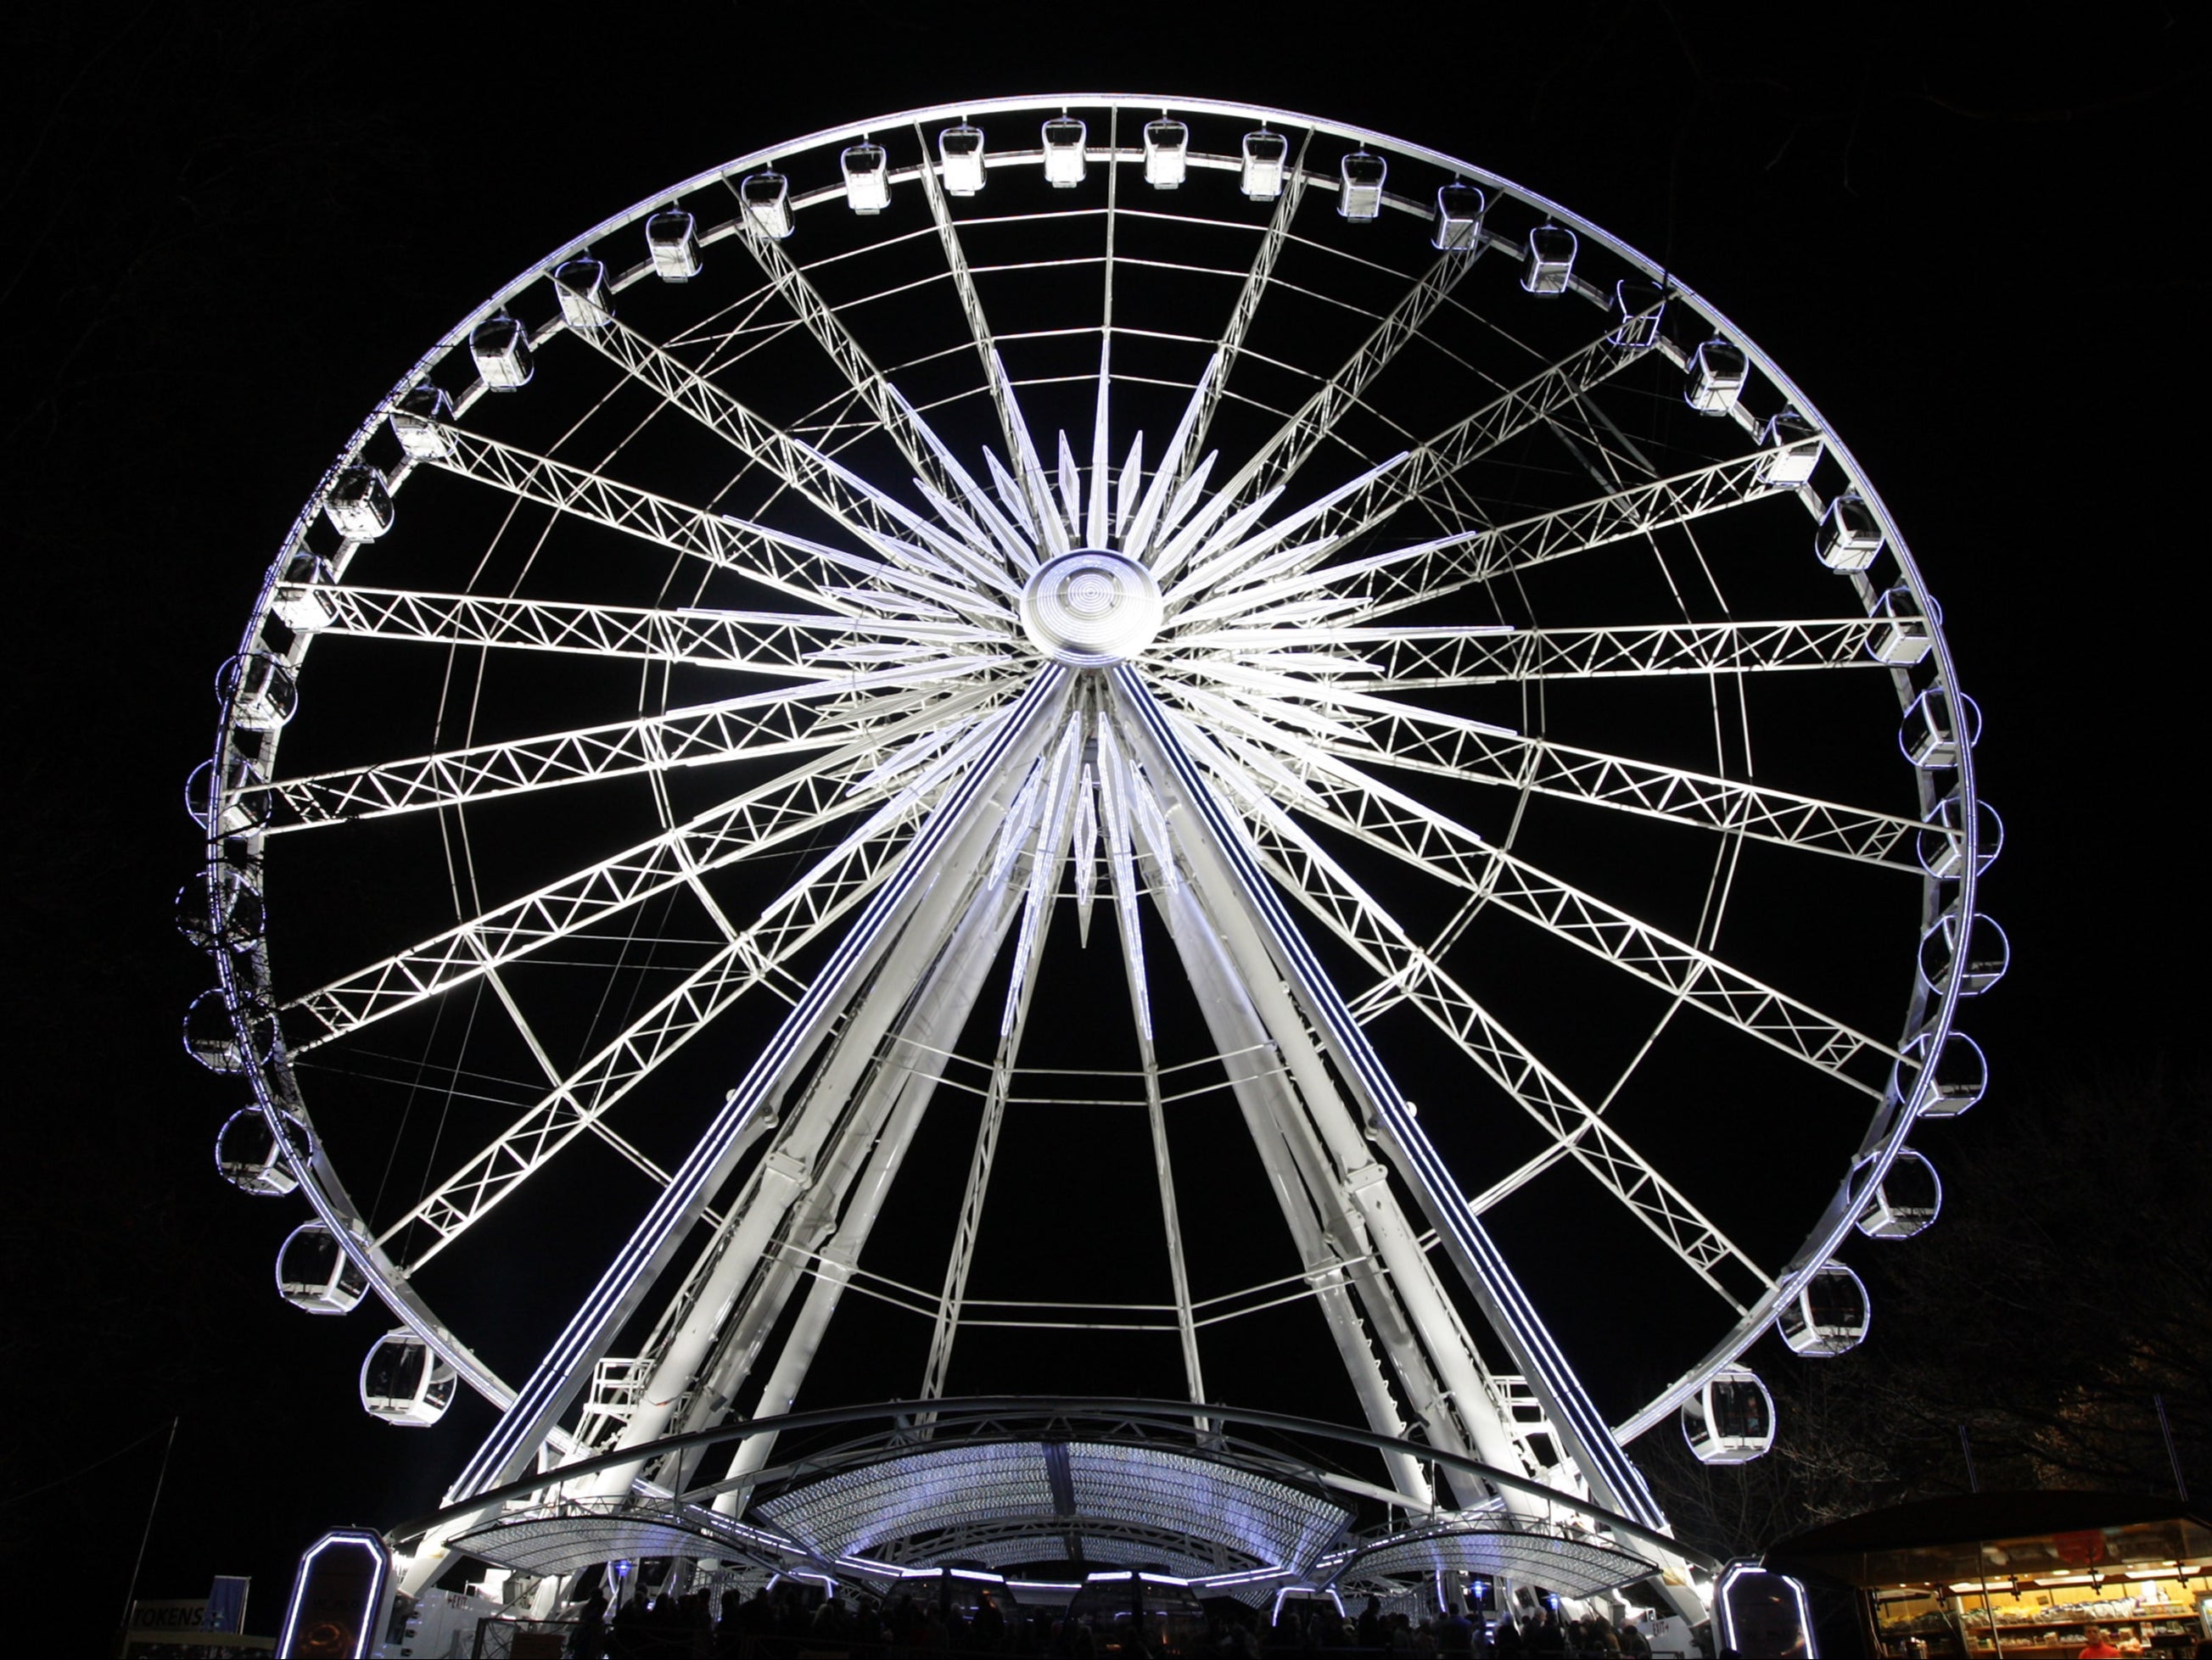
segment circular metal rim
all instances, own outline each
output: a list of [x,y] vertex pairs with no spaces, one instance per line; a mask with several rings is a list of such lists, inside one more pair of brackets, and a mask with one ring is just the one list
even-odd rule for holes
[[[1875,515],[1903,576],[1928,618],[1936,682],[1956,691],[1956,670],[1938,611],[1905,537],[1854,455],[1793,379],[1718,308],[1631,245],[1569,209],[1481,167],[1366,128],[1244,101],[1120,94],[1066,93],[935,104],[833,127],[750,152],[659,191],[564,243],[526,269],[445,334],[379,402],[327,469],[285,536],[254,603],[239,651],[257,651],[279,579],[343,468],[356,463],[396,403],[453,351],[465,350],[471,330],[595,241],[649,216],[690,192],[714,186],[782,156],[865,140],[872,131],[927,122],[1081,108],[1215,114],[1297,129],[1447,170],[1546,215],[1666,289],[1669,303],[1685,305],[1741,348],[1771,384],[1821,430],[1827,448]],[[1671,1413],[1718,1369],[1734,1362],[1766,1331],[1778,1309],[1851,1235],[1866,1192],[1880,1181],[1905,1144],[1929,1081],[1923,1075],[1909,1098],[1899,1099],[1894,1073],[1884,1101],[1817,1224],[1776,1277],[1776,1283],[1697,1364],[1613,1428],[1618,1441],[1632,1441]],[[311,1204],[397,1317],[423,1336],[478,1393],[504,1409],[515,1393],[444,1324],[371,1240],[359,1212],[319,1142],[295,1167]],[[1933,1053],[1952,1033],[1965,964],[1960,962],[1940,987],[1916,984],[1900,1040],[1925,1039]],[[1972,748],[1962,745],[1955,769],[1971,842],[1980,825]],[[255,994],[240,971],[247,960],[261,970],[265,945],[218,962],[221,987],[234,999]],[[1971,916],[1983,861],[1973,850],[1956,882],[1956,904]],[[266,1114],[299,1114],[270,1089],[264,1067],[252,1070],[256,1099]],[[1923,927],[1944,908],[1941,882],[1923,881]],[[226,754],[234,712],[226,700],[216,730],[216,756]],[[227,842],[216,812],[208,832],[211,857]],[[1934,805],[1926,774],[1919,775],[1923,814]],[[1384,207],[1419,213],[1419,205],[1386,196]],[[483,389],[477,384],[458,403],[464,409]],[[1012,152],[1010,160],[1036,161],[1042,152]],[[556,317],[532,341],[563,328]],[[1334,187],[1326,173],[1309,175],[1311,183]],[[1123,147],[1134,161],[1142,147]]]

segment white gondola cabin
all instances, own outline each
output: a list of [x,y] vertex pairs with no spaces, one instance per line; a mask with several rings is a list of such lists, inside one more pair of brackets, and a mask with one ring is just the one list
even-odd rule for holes
[[534,373],[534,360],[527,330],[514,318],[501,313],[477,325],[470,335],[470,351],[480,377],[488,389],[508,392],[526,386]]
[[[218,1172],[240,1190],[258,1197],[282,1197],[295,1190],[298,1183],[287,1160],[285,1147],[259,1106],[249,1106],[234,1112],[222,1125],[216,1138],[215,1154]],[[289,1117],[283,1121],[294,1150],[304,1155],[308,1143],[306,1127]]]
[[1940,609],[1931,602],[1925,608],[1910,588],[1901,585],[1887,590],[1875,603],[1872,614],[1878,625],[1869,638],[1867,651],[1875,660],[1905,667],[1923,662],[1932,647],[1933,625],[1940,622]]
[[1723,415],[1733,412],[1748,380],[1748,361],[1744,351],[1725,339],[1715,337],[1700,343],[1689,361],[1684,397],[1690,408],[1704,415]]
[[1482,243],[1482,227],[1487,204],[1484,193],[1475,186],[1456,179],[1439,188],[1436,196],[1431,245],[1440,251],[1479,252]]
[[612,323],[615,314],[604,263],[587,256],[563,262],[552,273],[552,282],[563,319],[571,330],[596,330]]
[[1244,134],[1241,148],[1240,191],[1249,199],[1273,201],[1281,196],[1285,184],[1288,149],[1287,136],[1263,129]]
[[1624,279],[1616,283],[1612,311],[1613,329],[1607,338],[1613,345],[1639,351],[1655,345],[1660,337],[1660,326],[1666,303],[1666,294],[1658,285],[1636,279]]
[[1041,127],[1044,177],[1048,184],[1056,188],[1076,188],[1085,179],[1087,129],[1085,122],[1065,115],[1045,121]]
[[1991,989],[2002,977],[2009,966],[2009,945],[2003,930],[1986,916],[1977,913],[1964,921],[1955,904],[1924,933],[1918,954],[1921,976],[1931,988],[1942,988],[1956,966],[1959,972],[1959,995],[1962,997],[1978,996]]
[[645,227],[648,257],[655,274],[664,282],[684,282],[696,276],[702,266],[694,215],[673,206],[649,217]]
[[442,427],[453,420],[454,412],[451,397],[436,385],[426,381],[409,390],[396,401],[387,416],[391,430],[404,455],[419,459],[437,459],[451,454],[453,442]]
[[1145,179],[1147,184],[1158,189],[1170,190],[1179,188],[1187,178],[1189,132],[1186,124],[1164,118],[1147,124],[1143,133]]
[[1908,760],[1921,770],[1932,771],[1956,767],[1963,748],[1970,750],[1978,741],[1980,724],[1978,707],[1969,697],[1954,696],[1942,686],[1926,688],[1907,710],[1900,726],[1900,747]]
[[175,900],[175,922],[180,934],[191,943],[204,950],[246,951],[259,941],[265,929],[265,908],[258,879],[248,867],[219,861],[197,874],[180,888]]
[[1929,1033],[1919,1034],[1904,1045],[1894,1079],[1898,1099],[1910,1103],[1919,1091],[1917,1116],[1941,1119],[1958,1117],[1976,1105],[1986,1091],[1989,1075],[1986,1058],[1978,1045],[1963,1033],[1953,1032],[1936,1053],[1931,1068],[1929,1058],[1932,1040]]
[[216,694],[228,707],[234,725],[260,732],[281,728],[297,709],[297,680],[289,666],[266,653],[251,652],[232,657],[216,676]]
[[404,1327],[380,1336],[365,1358],[360,1377],[360,1399],[369,1415],[398,1427],[427,1427],[440,1421],[456,1393],[457,1376],[450,1362],[436,1354],[419,1335]]
[[1865,571],[1875,562],[1884,545],[1884,535],[1872,506],[1854,492],[1839,495],[1829,504],[1816,530],[1815,550],[1823,566],[1839,573]]
[[270,609],[281,622],[295,633],[312,633],[329,626],[335,617],[330,606],[316,589],[331,581],[331,572],[328,563],[312,553],[301,549],[289,556],[282,579],[271,598]]
[[232,749],[227,756],[220,793],[216,788],[216,764],[212,760],[201,763],[188,778],[185,790],[187,811],[204,828],[227,835],[246,835],[258,830],[268,821],[270,798],[261,786],[265,781],[252,759]]
[[1771,487],[1792,488],[1809,482],[1824,454],[1825,442],[1820,430],[1795,410],[1787,409],[1769,418],[1761,430],[1760,443],[1768,457],[1760,475],[1763,482]]
[[1345,155],[1340,161],[1338,210],[1342,218],[1353,222],[1370,222],[1381,214],[1388,165],[1383,158],[1362,149]]
[[366,1276],[321,1221],[310,1221],[295,1229],[280,1246],[276,1268],[276,1286],[285,1300],[309,1312],[324,1315],[344,1315],[358,1305],[368,1288]]
[[1571,285],[1575,261],[1578,251],[1578,239],[1571,229],[1555,225],[1545,225],[1530,230],[1520,286],[1531,294],[1551,295],[1565,292]]
[[342,467],[334,477],[324,500],[325,513],[333,529],[342,536],[356,541],[374,540],[386,534],[394,524],[395,512],[386,477],[379,469],[363,464]]
[[250,993],[241,993],[234,1002],[220,988],[204,992],[189,1006],[182,1027],[185,1051],[209,1070],[225,1075],[240,1074],[267,1060],[273,1050],[276,1028],[275,1013],[265,1001]]
[[1776,1326],[1785,1344],[1796,1354],[1810,1357],[1828,1357],[1848,1352],[1863,1342],[1869,1325],[1870,1307],[1864,1285],[1851,1269],[1832,1262],[1815,1269],[1778,1313]]
[[1726,1465],[1747,1463],[1770,1451],[1775,1439],[1775,1416],[1771,1396],[1757,1375],[1747,1368],[1730,1365],[1717,1371],[1680,1409],[1680,1421],[1686,1440],[1694,1456],[1704,1464]]
[[789,196],[789,184],[787,177],[772,169],[762,169],[744,176],[738,189],[740,202],[754,228],[761,234],[777,241],[792,236],[794,226]]
[[[1956,790],[1939,802],[1927,827],[1918,833],[1917,851],[1922,868],[1929,875],[1942,881],[1955,880],[1964,874],[1969,860],[1970,840],[1964,799]],[[1972,859],[1977,871],[1985,869],[2002,848],[2003,835],[2002,819],[1986,803],[1977,800],[1972,822]]]
[[1940,1212],[1942,1192],[1941,1181],[1932,1164],[1917,1151],[1902,1150],[1870,1196],[1856,1224],[1862,1233],[1877,1239],[1902,1239],[1914,1237],[1933,1224]]
[[938,145],[943,188],[949,196],[968,197],[981,193],[986,181],[985,156],[985,136],[982,129],[964,122],[940,130]]
[[884,211],[890,203],[890,178],[888,153],[882,146],[866,142],[842,148],[838,158],[848,208],[856,214],[872,215]]

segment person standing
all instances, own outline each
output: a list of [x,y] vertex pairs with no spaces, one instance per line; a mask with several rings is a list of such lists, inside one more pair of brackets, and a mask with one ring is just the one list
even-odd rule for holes
[[2101,1627],[2094,1623],[2086,1627],[2084,1633],[2085,1645],[2079,1651],[2078,1660],[2118,1660],[2123,1651],[2108,1641]]

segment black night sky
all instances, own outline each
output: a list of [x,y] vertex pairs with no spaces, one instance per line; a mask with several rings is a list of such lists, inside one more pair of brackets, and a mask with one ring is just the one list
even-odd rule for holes
[[179,1423],[140,1594],[198,1596],[213,1572],[253,1574],[253,1627],[269,1630],[297,1550],[328,1525],[389,1523],[434,1502],[463,1438],[398,1438],[357,1409],[353,1382],[372,1319],[306,1320],[273,1294],[268,1265],[298,1206],[248,1201],[216,1179],[208,1148],[236,1092],[179,1052],[176,1021],[207,972],[169,927],[170,898],[198,856],[180,793],[213,729],[210,676],[231,651],[268,560],[331,456],[410,361],[480,299],[578,231],[665,185],[782,136],[953,98],[1091,88],[1247,100],[1370,127],[1465,157],[1569,206],[1671,266],[1772,354],[1822,406],[1882,491],[1941,600],[1962,680],[1986,714],[1978,779],[2008,831],[1984,902],[2011,935],[2014,972],[1967,1022],[1992,1062],[1990,1100],[1934,1140],[2002,1136],[2008,1088],[2148,1056],[2193,1062],[2201,1033],[2203,870],[2186,798],[2200,612],[2203,262],[2186,249],[2203,193],[2204,26],[2189,11],[2120,0],[2049,26],[2010,6],[1794,9],[1565,0],[1549,7],[1079,9],[846,1],[834,7],[659,5],[558,12],[334,3],[137,6],[21,7],[3,33],[5,383],[0,512],[14,585],[6,972],[14,1177],[1,1209],[0,1542],[20,1593],[70,1606],[88,1646],[118,1614],[172,1417]]

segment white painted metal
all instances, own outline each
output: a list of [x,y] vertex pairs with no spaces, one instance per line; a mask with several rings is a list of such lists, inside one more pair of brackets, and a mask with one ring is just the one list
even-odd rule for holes
[[[1588,221],[1462,161],[1328,122],[1231,104],[1077,95],[912,112],[739,158],[587,231],[465,318],[372,415],[303,511],[222,682],[222,732],[190,797],[217,867],[286,898],[289,862],[423,830],[451,923],[398,945],[359,918],[360,948],[305,992],[276,974],[288,947],[224,908],[237,881],[195,885],[221,989],[198,1046],[247,1070],[270,1135],[237,1163],[251,1189],[301,1191],[316,1215],[285,1294],[325,1312],[374,1291],[423,1354],[502,1414],[453,1490],[468,1499],[537,1462],[791,1406],[847,1293],[885,1297],[931,1324],[921,1396],[944,1394],[965,1326],[1011,1322],[1039,1333],[1139,1316],[1175,1336],[1187,1397],[1206,1402],[1209,1332],[1284,1294],[1318,1310],[1370,1429],[1428,1439],[1657,1519],[1620,1445],[1705,1390],[1775,1318],[1808,1353],[1846,1343],[1831,1256],[1869,1211],[1913,1123],[1972,1104],[1952,1011],[2002,968],[1974,889],[2000,831],[1973,790],[1974,711],[1956,692],[1939,613],[1877,495],[1795,385],[1717,310]],[[1006,1306],[971,1294],[1002,1125],[1054,1036],[1032,1018],[1064,900],[1084,941],[1108,900],[1168,1272],[1153,1303]],[[1780,1050],[1857,1141],[1794,1252],[1754,1260],[1700,1204],[1699,1136],[1630,1137],[1616,1103],[1681,1008],[1727,1041]],[[1582,1377],[1491,1234],[1519,1196],[1582,1181],[1638,1219],[1651,1265],[1681,1266],[1726,1309],[1674,1383],[1607,1427]],[[480,1025],[528,1057],[495,1134],[447,1147],[419,1201],[370,1224],[324,1150],[295,1062],[351,1065],[365,1027],[433,1037],[453,1009],[465,1079]],[[637,1231],[521,1386],[507,1385],[433,1312],[420,1287],[520,1228],[591,1142],[650,1192]],[[1750,841],[1817,888],[1827,853],[1903,894],[1899,1036],[1872,1036],[1781,966],[1739,966],[1724,934]],[[1290,1287],[1200,1296],[1172,1069],[1156,1042],[1155,1003],[1191,990],[1302,1266]],[[1491,1011],[1498,954],[1542,939],[1663,1010],[1604,1094]],[[956,1060],[981,1080],[981,1123],[942,1279],[923,1289],[862,1266],[888,1191]],[[1770,767],[1759,701],[1778,676],[1869,696],[1905,712],[1896,791],[1881,804],[1819,794],[1841,731]],[[1383,1067],[1385,1015],[1408,1003],[1485,1093],[1443,1110],[1518,1109],[1540,1149],[1493,1171],[1455,1170]],[[1605,867],[1554,867],[1540,851],[1549,813],[1628,848],[1696,846],[1702,876],[1664,916]],[[705,1034],[762,988],[792,1009],[720,1112],[669,1099]],[[1577,739],[1569,699],[1662,698],[1688,686],[1707,706],[1658,752]],[[1798,609],[1737,615],[1707,542],[1770,531]],[[325,688],[385,744],[282,768]],[[598,971],[617,1008],[573,1035],[532,1005],[543,976]],[[1565,576],[1606,592],[1627,554],[1657,566],[1671,604],[1557,609]],[[532,796],[563,875],[507,875],[497,815]],[[368,663],[438,686],[429,734],[358,718],[385,690]],[[1267,325],[1319,295],[1357,320],[1293,361]],[[528,720],[497,700],[515,666],[598,691]],[[649,1102],[699,1133],[672,1170],[621,1128]],[[1382,1474],[1409,1507],[1486,1499],[1395,1455]],[[691,321],[649,330],[623,290],[677,282]],[[1171,330],[1131,297],[1173,272],[1198,284]],[[1860,918],[1808,897],[1805,967]],[[441,547],[446,513],[503,520],[485,545]],[[501,436],[548,403],[574,422],[556,439]],[[726,1514],[769,1455],[763,1439],[736,1455]],[[672,1475],[631,1463],[591,1481],[605,1496]],[[959,1051],[970,1009],[998,1008],[987,1054]],[[1155,234],[1210,238],[1182,265],[1138,245]],[[927,304],[935,321],[879,329],[878,307]],[[1512,496],[1504,474],[1591,483]],[[678,1273],[674,1243],[698,1222],[708,1244]],[[1466,362],[1470,318],[1503,355]],[[1097,257],[1034,251],[1085,233]],[[1148,909],[1173,949],[1147,959]],[[1310,184],[1337,212],[1299,217]]]

